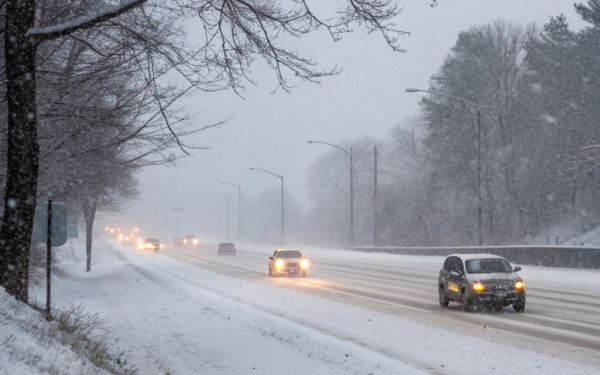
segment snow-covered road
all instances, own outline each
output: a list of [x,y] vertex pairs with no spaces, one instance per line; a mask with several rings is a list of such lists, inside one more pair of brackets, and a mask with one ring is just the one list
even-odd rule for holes
[[[94,248],[94,272],[85,274],[83,263],[65,265],[70,278],[56,281],[54,299],[58,305],[84,302],[88,310],[110,319],[110,324],[121,337],[120,346],[130,348],[142,374],[246,374],[250,373],[379,374],[505,374],[600,374],[600,294],[594,289],[600,279],[598,271],[557,270],[528,267],[521,273],[527,284],[528,302],[525,314],[515,314],[510,307],[499,313],[466,313],[457,304],[446,311],[438,306],[435,285],[441,259],[313,249],[303,251],[312,260],[308,278],[267,278],[267,258],[273,249],[247,246],[239,248],[237,256],[216,256],[216,248],[167,248],[157,253],[141,252],[102,238]],[[81,253],[82,244],[75,242],[75,251]],[[42,299],[42,288],[35,293]]]

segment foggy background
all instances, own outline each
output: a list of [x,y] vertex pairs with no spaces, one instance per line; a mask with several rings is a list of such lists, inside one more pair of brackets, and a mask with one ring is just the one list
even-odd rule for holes
[[[155,236],[169,244],[173,235],[196,234],[203,238],[226,240],[226,199],[224,194],[229,195],[229,240],[238,241],[238,188],[220,183],[229,182],[242,186],[242,240],[278,245],[280,238],[280,180],[268,174],[249,170],[252,166],[285,175],[286,245],[292,246],[315,242],[310,237],[310,228],[305,215],[319,203],[315,197],[321,187],[310,180],[327,155],[339,164],[340,175],[331,177],[337,182],[331,187],[324,179],[322,189],[336,189],[339,222],[323,219],[331,235],[330,244],[344,245],[348,240],[348,195],[347,176],[342,174],[348,159],[342,153],[325,145],[307,144],[308,140],[323,141],[346,147],[360,139],[365,143],[354,152],[364,156],[356,168],[372,169],[372,146],[379,145],[383,150],[396,125],[405,126],[418,111],[421,94],[407,94],[404,89],[411,87],[428,89],[431,75],[436,74],[457,39],[459,32],[500,19],[522,25],[547,23],[550,16],[564,14],[573,30],[586,25],[575,13],[572,2],[559,0],[439,1],[436,8],[428,0],[403,1],[404,9],[396,19],[398,28],[412,33],[400,39],[406,53],[393,53],[379,35],[369,34],[359,27],[335,44],[326,32],[318,32],[293,41],[301,55],[312,58],[323,69],[339,68],[343,70],[339,75],[323,78],[320,85],[301,82],[288,94],[280,89],[273,93],[277,85],[274,73],[260,60],[253,67],[251,77],[257,85],[247,84],[242,98],[231,91],[197,94],[185,100],[185,109],[197,113],[194,122],[199,127],[225,120],[225,124],[190,137],[186,142],[208,147],[179,160],[176,167],[153,167],[144,169],[140,176],[140,197],[118,215],[99,215],[98,227],[106,225],[139,226],[149,236]],[[371,193],[366,190],[361,204],[359,186],[355,193],[355,215],[357,221],[371,221],[372,208],[366,206]],[[356,244],[368,243],[371,229],[367,223],[355,229]],[[372,187],[372,177],[364,176],[364,190]]]

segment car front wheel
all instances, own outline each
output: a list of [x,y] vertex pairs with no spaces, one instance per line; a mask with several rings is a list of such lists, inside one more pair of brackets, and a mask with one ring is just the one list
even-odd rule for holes
[[306,270],[305,270],[303,271],[302,272],[302,277],[304,277],[305,278],[307,274]]
[[444,288],[445,287],[441,286],[439,288],[439,302],[442,307],[448,307],[449,303],[449,299],[446,297]]
[[513,309],[518,313],[523,313],[525,309],[525,300],[523,299],[517,302],[513,303]]

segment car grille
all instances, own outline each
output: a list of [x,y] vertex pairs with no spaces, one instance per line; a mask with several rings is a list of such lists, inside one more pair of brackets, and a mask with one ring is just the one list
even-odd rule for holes
[[299,264],[297,263],[289,263],[288,262],[287,267],[295,267],[299,268]]
[[514,282],[515,281],[511,280],[499,279],[501,280],[491,280],[487,281],[484,283],[489,292],[508,292],[513,290],[514,288]]

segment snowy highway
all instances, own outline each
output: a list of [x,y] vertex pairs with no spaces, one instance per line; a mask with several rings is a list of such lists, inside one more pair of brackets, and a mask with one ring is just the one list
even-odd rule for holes
[[[174,248],[164,252],[170,257],[231,276],[269,284],[383,312],[402,314],[425,324],[470,334],[498,342],[524,346],[522,339],[516,340],[513,333],[528,337],[532,345],[537,342],[544,342],[539,347],[546,347],[551,353],[559,346],[582,348],[584,354],[588,349],[596,353],[585,360],[600,368],[599,352],[600,348],[600,292],[594,288],[581,287],[578,283],[552,282],[548,285],[534,273],[528,280],[527,265],[522,273],[527,286],[527,305],[525,314],[517,314],[510,306],[501,312],[466,313],[462,305],[452,303],[448,309],[439,307],[436,284],[437,278],[442,262],[440,257],[411,257],[398,257],[396,262],[388,260],[395,255],[374,256],[372,261],[363,261],[369,255],[361,253],[348,257],[348,252],[323,251],[323,256],[316,250],[305,252],[312,261],[307,279],[297,277],[272,279],[267,277],[267,259],[270,254],[269,248],[252,246],[238,249],[238,256],[217,256],[215,246],[203,246],[199,248]],[[499,330],[499,334],[492,337],[481,333],[480,327]],[[578,352],[576,348],[570,348],[568,352]],[[564,275],[564,270],[558,270],[559,274]]]
[[[88,312],[106,320],[111,330],[118,334],[117,348],[130,351],[131,361],[144,375],[221,374],[358,374],[450,375],[503,374],[600,374],[600,307],[595,289],[600,277],[599,271],[548,269],[525,266],[521,274],[527,285],[528,303],[524,314],[517,314],[510,307],[501,312],[469,313],[456,303],[445,309],[439,307],[435,285],[442,257],[414,257],[307,248],[301,249],[311,262],[307,277],[268,277],[267,262],[274,249],[258,246],[238,246],[238,256],[217,256],[217,246],[164,248],[157,252],[136,250],[113,239],[99,236],[95,241],[92,272],[85,272],[82,261],[85,257],[84,242],[76,239],[71,246],[72,254],[62,260],[63,276],[55,278],[53,300],[58,307],[82,303]],[[45,288],[33,290],[34,297],[43,300]],[[561,289],[560,293],[550,292],[548,288]]]

